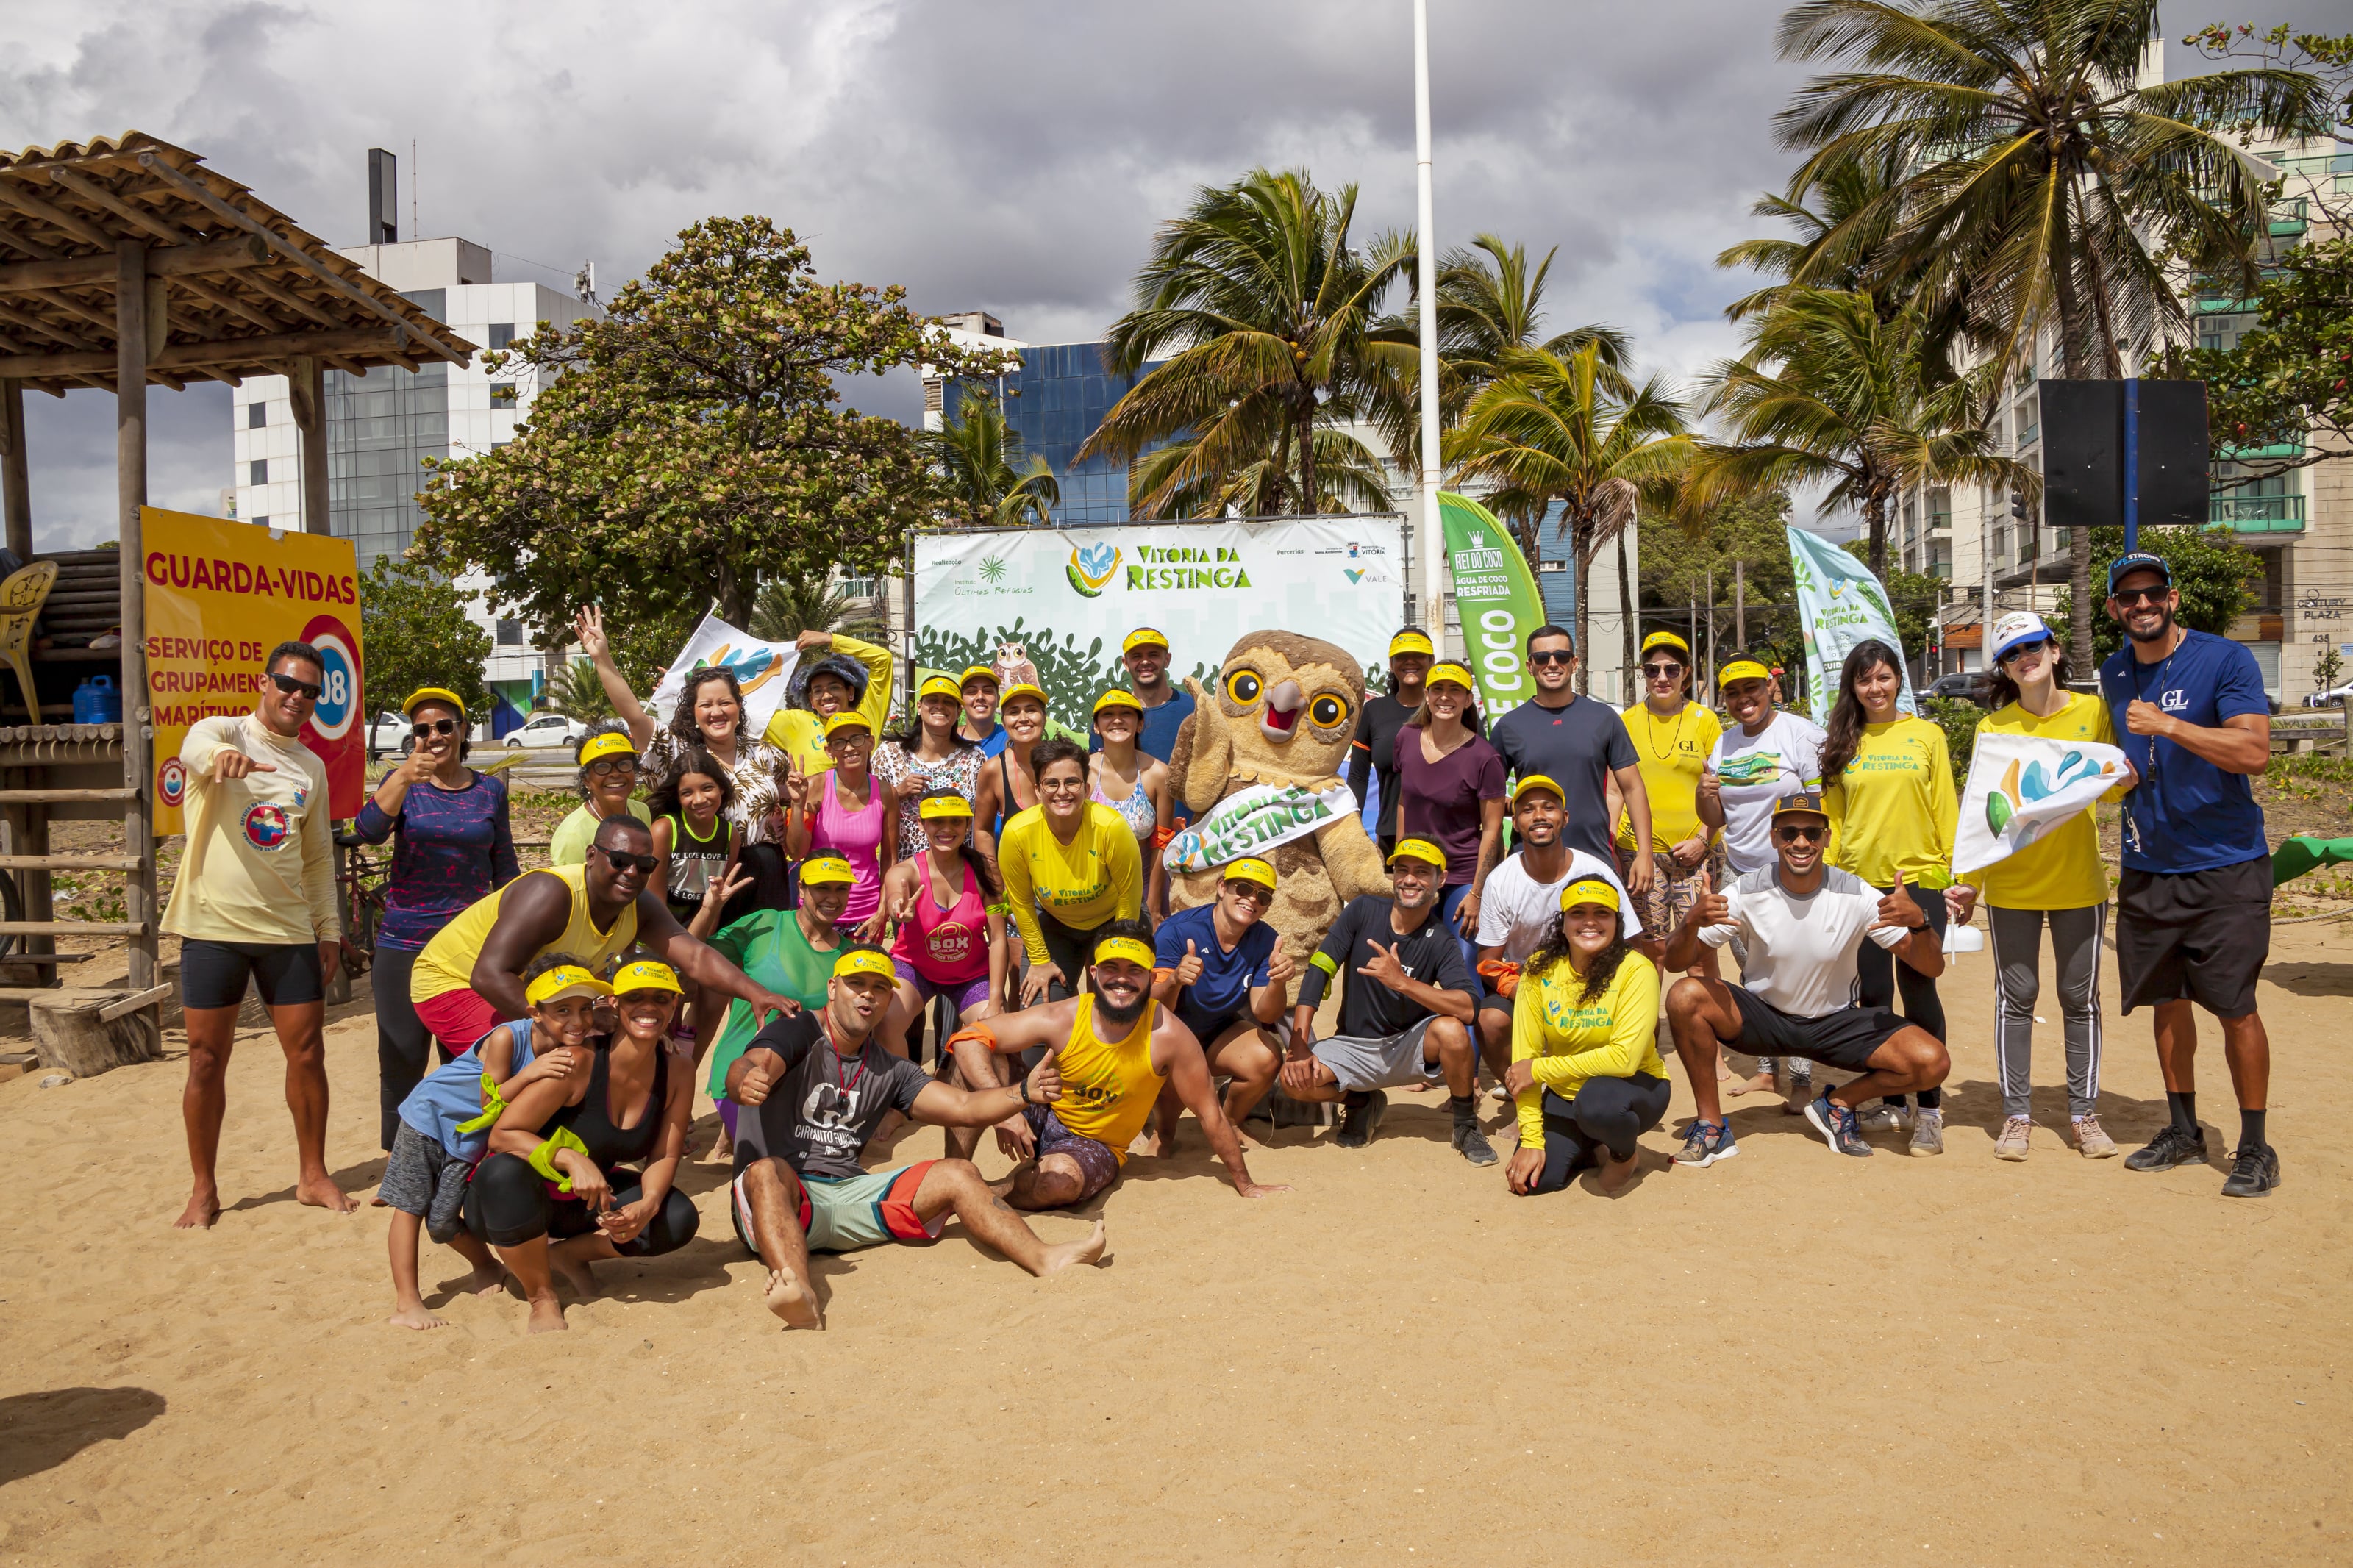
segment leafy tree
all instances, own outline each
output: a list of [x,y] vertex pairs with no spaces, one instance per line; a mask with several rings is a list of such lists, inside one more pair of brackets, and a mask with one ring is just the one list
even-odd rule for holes
[[[1877,573],[1895,622],[1900,646],[1909,659],[1923,657],[1928,645],[1930,627],[1936,624],[1945,585],[1941,578],[1891,567]],[[1862,541],[1852,541],[1843,547],[1867,563],[1867,550]]]
[[488,363],[534,372],[542,387],[515,441],[486,455],[432,462],[417,554],[440,571],[481,570],[545,647],[561,647],[580,598],[600,596],[618,642],[642,624],[689,625],[712,599],[736,625],[749,617],[764,575],[891,569],[901,558],[912,526],[964,514],[936,489],[914,430],[841,406],[843,381],[902,366],[932,365],[947,374],[995,374],[1008,360],[1002,352],[959,348],[902,304],[902,289],[817,281],[807,247],[764,217],[712,218],[683,230],[673,247],[613,300],[605,319],[545,328]]
[[[1790,500],[1785,492],[1770,492],[1716,502],[1690,525],[1666,513],[1646,512],[1641,543],[1641,595],[1644,630],[1669,629],[1691,637],[1691,605],[1715,607],[1719,658],[1734,647],[1734,563],[1741,562],[1749,649],[1769,647],[1777,635],[1787,635],[1793,648],[1801,647],[1786,531]],[[1704,619],[1701,620],[1693,657],[1705,658]]]
[[615,717],[615,710],[589,659],[580,658],[567,661],[555,672],[543,689],[540,701],[540,708],[590,725]]
[[[2242,60],[2306,75],[2318,81],[2325,111],[2337,142],[2353,140],[2353,36],[2296,32],[2284,23],[2259,32],[2252,23],[2231,24],[2210,24],[2182,40],[2209,60]],[[2326,158],[2291,171],[2274,195],[2300,200],[2323,209],[2341,229],[2353,218],[2353,189],[2341,186]],[[2225,126],[2245,144],[2274,135],[2274,128],[2250,120]]]
[[[2216,457],[2233,459],[2235,472],[2216,483],[2220,489],[2326,461],[2353,447],[2353,239],[2338,238],[2288,249],[2258,284],[2253,296],[2259,313],[2257,325],[2229,350],[2177,348],[2168,355],[2166,374],[2206,382],[2211,443]],[[2277,447],[2294,449],[2277,457],[2235,456]]]
[[805,630],[844,631],[855,637],[884,629],[870,619],[855,619],[850,613],[851,601],[824,575],[811,577],[774,579],[763,584],[747,631],[764,640],[780,642],[793,639]]
[[[2192,528],[2140,530],[2139,548],[2165,558],[2181,599],[2176,618],[2189,628],[2222,636],[2242,614],[2264,572],[2261,554],[2238,543],[2227,531]],[[2123,645],[2123,631],[2100,603],[2094,608],[2093,646],[2095,658],[2104,659]],[[2121,527],[2098,527],[2088,531],[2104,589],[2107,564],[2125,552]],[[2073,627],[2073,590],[2061,592],[2057,604],[2057,620],[2068,627],[2067,640],[2072,650],[2084,647]]]
[[1059,503],[1059,485],[1045,458],[1026,453],[1020,433],[1009,426],[992,391],[979,384],[959,384],[956,412],[937,430],[920,437],[947,494],[971,516],[988,527],[1050,526],[1052,508]]
[[[1240,449],[1227,449],[1213,460],[1205,455],[1203,444],[1218,438],[1187,433],[1133,460],[1130,471],[1130,503],[1136,513],[1168,518],[1276,515],[1285,510],[1295,492],[1295,481],[1280,438],[1255,458]],[[1320,510],[1325,512],[1387,511],[1390,506],[1386,470],[1371,447],[1348,431],[1319,425],[1312,435]]]
[[376,710],[393,710],[412,691],[430,685],[456,692],[474,722],[486,721],[492,700],[483,678],[483,668],[494,647],[491,634],[467,617],[467,595],[416,563],[383,554],[360,584],[361,632],[364,653],[365,706],[361,710],[368,721]]

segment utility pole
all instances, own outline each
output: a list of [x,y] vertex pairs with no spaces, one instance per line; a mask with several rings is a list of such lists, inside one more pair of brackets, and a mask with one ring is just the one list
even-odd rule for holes
[[1745,559],[1735,558],[1735,588],[1736,636],[1736,647],[1744,651],[1747,645],[1745,605]]
[[1705,602],[1707,619],[1705,655],[1707,668],[1712,670],[1717,668],[1715,646],[1715,626],[1714,602],[1714,584],[1713,563],[1707,568]]
[[1434,227],[1431,113],[1429,72],[1427,0],[1414,0],[1415,100],[1418,174],[1418,293],[1419,304],[1419,520],[1423,532],[1424,623],[1440,658],[1447,657],[1444,607],[1446,554],[1440,503],[1440,384],[1437,335],[1437,258]]

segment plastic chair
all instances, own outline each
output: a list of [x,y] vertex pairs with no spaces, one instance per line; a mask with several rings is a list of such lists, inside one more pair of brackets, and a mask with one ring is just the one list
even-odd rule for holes
[[31,723],[42,723],[42,714],[27,655],[36,623],[59,573],[56,561],[39,561],[21,568],[0,584],[0,657],[14,670],[24,692]]

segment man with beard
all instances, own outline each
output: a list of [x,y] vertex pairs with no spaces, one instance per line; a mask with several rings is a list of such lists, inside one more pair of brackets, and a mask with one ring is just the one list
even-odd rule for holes
[[2241,1137],[2224,1196],[2264,1196],[2280,1182],[2277,1154],[2264,1140],[2270,1051],[2256,1004],[2256,982],[2268,954],[2272,880],[2263,813],[2253,798],[2249,778],[2264,771],[2270,754],[2269,706],[2259,667],[2247,647],[2177,624],[2179,599],[2165,560],[2134,552],[2111,563],[2107,613],[2121,623],[2129,640],[2100,666],[2100,685],[2121,744],[2142,781],[2126,799],[2116,934],[2124,1012],[2149,1005],[2169,1113],[2168,1124],[2125,1163],[2131,1169],[2158,1172],[2207,1160],[2195,1107],[2196,1005],[2218,1016],[2241,1115]]
[[1564,790],[1546,774],[1533,773],[1520,778],[1511,795],[1513,825],[1522,847],[1490,875],[1479,918],[1479,975],[1487,982],[1476,1018],[1481,1053],[1489,1069],[1500,1081],[1510,1064],[1514,1005],[1521,966],[1545,942],[1558,924],[1560,894],[1571,880],[1599,877],[1619,891],[1627,938],[1655,963],[1663,952],[1663,932],[1646,933],[1613,864],[1562,841],[1567,816]]

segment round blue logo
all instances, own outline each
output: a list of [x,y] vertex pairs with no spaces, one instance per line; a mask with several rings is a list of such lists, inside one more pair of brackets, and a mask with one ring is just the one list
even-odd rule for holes
[[292,834],[290,816],[282,805],[269,802],[259,802],[248,808],[242,820],[243,831],[249,844],[260,850],[274,851],[283,847]]
[[322,693],[310,722],[323,739],[333,742],[351,728],[358,694],[358,684],[353,659],[347,644],[339,637],[321,636],[315,644],[322,658]]

